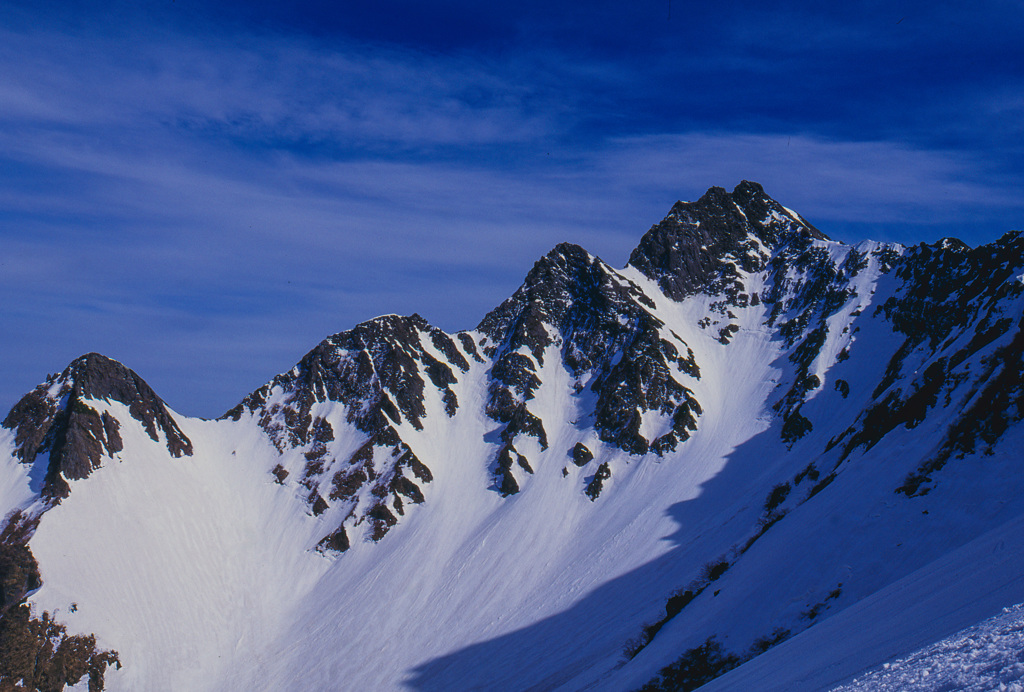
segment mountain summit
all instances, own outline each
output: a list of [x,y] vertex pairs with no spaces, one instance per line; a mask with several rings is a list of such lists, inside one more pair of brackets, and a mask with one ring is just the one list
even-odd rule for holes
[[[622,270],[572,244],[561,244],[536,262],[519,288],[471,329],[448,335],[419,316],[384,315],[333,335],[215,421],[175,414],[133,370],[95,353],[84,356],[22,398],[0,426],[0,498],[6,516],[0,542],[0,654],[0,685],[100,690],[536,689],[553,690],[820,689],[886,684],[886,662],[978,626],[986,631],[1012,620],[1024,593],[1018,554],[1024,549],[1024,480],[1017,468],[1023,446],[1024,238],[1015,231],[974,250],[954,239],[911,247],[866,241],[853,247],[830,238],[746,180],[729,193],[715,186],[695,202],[680,202],[642,237]],[[981,686],[1013,682],[984,673]]]
[[90,353],[75,360],[59,375],[54,375],[16,403],[1,425],[14,431],[15,455],[23,464],[31,465],[41,453],[48,458],[41,494],[58,500],[67,496],[69,489],[68,481],[84,479],[100,464],[102,456],[111,456],[123,450],[119,421],[107,411],[100,412],[88,405],[90,400],[112,401],[126,406],[131,418],[143,425],[152,440],[164,440],[170,454],[177,457],[192,453],[192,443],[183,434],[159,397],[135,372],[100,354]]
[[768,197],[759,184],[743,180],[731,194],[719,187],[712,187],[697,202],[677,202],[665,219],[647,232],[631,255],[628,264],[658,283],[664,294],[678,301],[701,290],[721,292],[733,287],[739,278],[738,269],[748,273],[762,270],[772,252],[793,239],[829,240],[826,236],[794,213]]

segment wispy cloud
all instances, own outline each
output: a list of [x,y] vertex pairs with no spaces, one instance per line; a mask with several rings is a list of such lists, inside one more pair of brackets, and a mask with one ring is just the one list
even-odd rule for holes
[[505,65],[502,72],[466,59],[354,44],[329,48],[288,37],[248,42],[213,36],[202,39],[169,35],[137,37],[92,36],[86,42],[61,34],[19,34],[8,31],[1,34],[0,61],[10,67],[0,75],[0,91],[5,97],[0,117],[8,125],[65,127],[74,132],[93,127],[121,127],[125,146],[138,137],[148,139],[161,131],[168,135],[225,138],[268,146],[319,145],[340,148],[456,144],[460,147],[535,138],[551,130],[552,105],[533,80],[522,80]]
[[[602,157],[602,163],[617,173],[628,169],[636,192],[656,190],[664,194],[673,189],[698,190],[712,180],[724,185],[742,178],[760,181],[772,195],[801,211],[805,216],[819,220],[825,229],[829,221],[913,226],[912,235],[931,224],[944,227],[996,209],[1024,211],[1024,202],[1018,194],[1020,180],[1010,172],[993,170],[989,160],[956,151],[920,150],[899,143],[882,141],[838,141],[803,135],[754,135],[738,133],[690,133],[618,139],[613,149]],[[992,229],[993,234],[1009,229]]]
[[[514,289],[534,260],[559,241],[577,242],[620,266],[641,234],[679,198],[697,198],[709,185],[733,186],[743,178],[761,181],[771,194],[830,233],[860,224],[888,225],[886,234],[899,239],[898,227],[911,224],[920,238],[981,213],[1020,211],[1019,172],[994,169],[992,160],[972,152],[797,131],[792,136],[664,122],[608,127],[637,74],[629,64],[608,69],[600,57],[557,55],[550,50],[503,57],[465,52],[444,54],[341,41],[326,45],[293,36],[187,36],[150,27],[147,34],[0,30],[0,319],[5,326],[0,367],[0,409],[44,376],[86,350],[101,350],[137,369],[174,405],[189,413],[217,414],[276,372],[285,369],[320,338],[380,313],[417,311],[446,329],[469,328]],[[1005,91],[999,109],[1017,109],[1019,102]],[[1003,227],[969,241],[990,241]],[[613,95],[599,96],[602,79]],[[588,112],[598,102],[607,112]]]

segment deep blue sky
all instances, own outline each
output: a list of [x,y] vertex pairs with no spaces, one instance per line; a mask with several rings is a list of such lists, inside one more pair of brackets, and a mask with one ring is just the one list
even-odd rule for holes
[[956,235],[974,246],[1024,224],[1024,3],[1014,2],[694,3],[664,0],[635,2],[346,2],[212,1],[6,3],[0,9],[0,407],[4,413],[21,394],[83,352],[100,351],[136,369],[177,411],[217,416],[330,334],[382,313],[418,313],[449,331],[470,327],[515,289],[534,260],[560,241],[576,242],[620,267],[639,238],[678,199],[697,199],[711,184],[731,188],[743,178],[760,181],[771,195],[837,239],[854,242],[867,238],[914,243]]

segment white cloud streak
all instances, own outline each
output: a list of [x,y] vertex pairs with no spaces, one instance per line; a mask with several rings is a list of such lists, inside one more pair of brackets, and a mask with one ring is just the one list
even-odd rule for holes
[[569,143],[580,119],[573,89],[557,90],[559,74],[596,76],[587,64],[566,65],[538,81],[535,58],[495,66],[470,55],[438,56],[359,46],[324,51],[292,39],[269,37],[247,44],[172,36],[113,38],[0,32],[0,160],[10,172],[0,172],[0,319],[6,326],[0,366],[0,409],[82,351],[101,350],[140,371],[170,403],[188,413],[217,415],[274,373],[286,369],[319,338],[380,313],[418,311],[447,329],[469,328],[513,290],[534,260],[559,241],[577,242],[620,266],[641,234],[680,197],[697,198],[709,185],[733,186],[743,178],[757,180],[773,195],[829,232],[829,223],[947,223],[984,208],[1022,209],[1011,179],[994,184],[983,160],[952,152],[916,150],[898,143],[835,141],[804,134],[766,136],[732,132],[659,133]]
[[618,139],[601,158],[602,164],[616,172],[628,171],[636,190],[700,189],[712,180],[724,185],[743,178],[760,181],[773,196],[800,210],[801,214],[823,221],[926,225],[965,221],[983,208],[1024,209],[1013,178],[994,185],[986,160],[956,151],[924,151],[893,142],[865,141],[837,141],[799,134],[766,136],[737,133],[689,133]]

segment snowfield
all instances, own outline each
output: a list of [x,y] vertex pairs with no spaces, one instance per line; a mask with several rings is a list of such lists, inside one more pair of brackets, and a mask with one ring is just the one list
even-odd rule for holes
[[994,690],[1024,679],[1022,636],[1023,621],[1020,606],[1004,604],[1024,602],[1024,575],[1019,557],[1024,546],[1024,516],[1019,516],[830,618],[703,687],[707,690],[769,689],[774,690],[841,690],[845,692],[875,690]]

